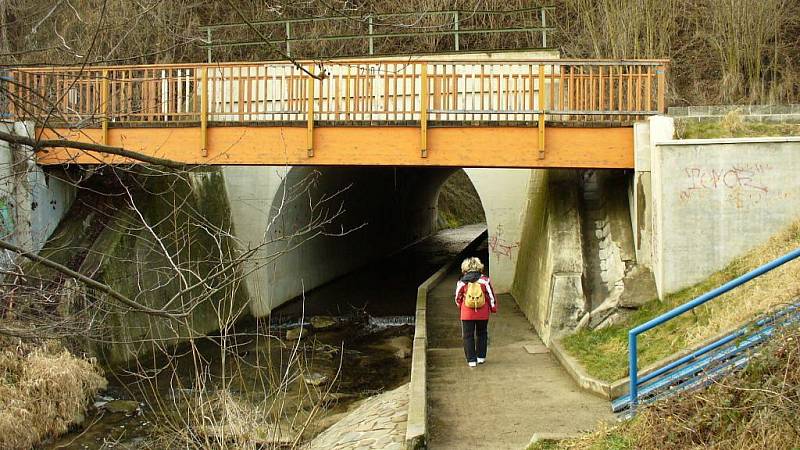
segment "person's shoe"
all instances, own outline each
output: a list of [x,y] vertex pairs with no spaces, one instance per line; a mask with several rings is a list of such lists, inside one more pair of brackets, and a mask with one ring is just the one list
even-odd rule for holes
[[476,367],[477,365],[477,363],[473,361],[469,361],[471,362],[468,362],[468,366],[471,367]]
[[486,362],[486,358],[477,358],[477,363],[480,364],[484,364]]

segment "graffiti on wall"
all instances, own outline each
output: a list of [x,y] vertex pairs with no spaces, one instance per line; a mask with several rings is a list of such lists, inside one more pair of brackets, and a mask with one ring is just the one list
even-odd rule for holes
[[509,241],[502,238],[503,232],[502,226],[498,226],[495,232],[488,238],[488,244],[490,251],[495,257],[500,258],[507,257],[511,259],[514,251],[520,247],[520,241]]
[[687,187],[680,191],[680,201],[687,202],[722,193],[737,209],[757,204],[764,200],[770,192],[769,180],[769,173],[774,168],[768,164],[748,164],[734,165],[722,168],[712,168],[695,166],[687,167],[683,170]]

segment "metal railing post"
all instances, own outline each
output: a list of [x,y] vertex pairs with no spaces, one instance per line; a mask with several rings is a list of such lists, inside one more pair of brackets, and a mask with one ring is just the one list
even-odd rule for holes
[[547,44],[546,17],[546,10],[543,6],[540,10],[541,23],[542,31],[542,46],[543,48],[547,48]]
[[459,34],[459,13],[458,11],[454,11],[454,43],[455,51],[459,51],[460,49]]
[[291,56],[291,46],[290,41],[291,37],[290,28],[290,22],[286,21],[285,24],[286,46],[286,54],[287,56]]
[[636,406],[638,402],[638,361],[637,334],[632,330],[628,333],[629,347],[629,389],[630,407],[631,411],[635,413]]
[[[780,266],[796,259],[800,258],[800,248],[799,248],[746,273],[708,292],[663,314],[633,328],[628,332],[629,342],[629,399],[632,413],[635,409],[638,400],[638,356],[637,339],[638,335],[656,327],[682,314],[706,303]],[[647,381],[653,377],[649,374],[643,378]]]
[[212,32],[211,28],[207,28],[207,62],[210,63],[212,62],[212,50],[211,46],[212,42]]
[[374,41],[372,36],[373,32],[373,17],[369,15],[368,19],[368,23],[369,43],[369,54],[372,55],[374,54]]

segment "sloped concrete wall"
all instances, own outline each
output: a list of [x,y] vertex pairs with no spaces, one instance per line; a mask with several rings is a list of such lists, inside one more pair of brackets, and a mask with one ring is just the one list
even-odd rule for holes
[[525,224],[526,212],[529,206],[528,185],[533,171],[525,169],[464,169],[472,181],[483,203],[489,234],[489,268],[494,288],[499,293],[510,293],[522,241],[523,228]]
[[660,295],[665,295],[700,281],[726,265],[737,256],[766,241],[769,237],[800,217],[800,137],[779,138],[709,139],[656,142],[652,149],[653,249],[653,266]]
[[511,292],[523,312],[546,344],[554,337],[563,331],[573,329],[588,308],[583,290],[582,280],[584,267],[579,209],[579,185],[575,171],[532,171],[527,198],[529,203],[524,227],[515,278]]

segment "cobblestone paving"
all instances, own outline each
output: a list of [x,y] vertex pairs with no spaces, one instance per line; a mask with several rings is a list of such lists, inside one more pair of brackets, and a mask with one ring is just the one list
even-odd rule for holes
[[362,405],[312,440],[304,449],[308,450],[316,450],[375,449],[398,450],[403,448],[407,422],[408,388],[407,384],[394,390],[379,395],[366,400]]

